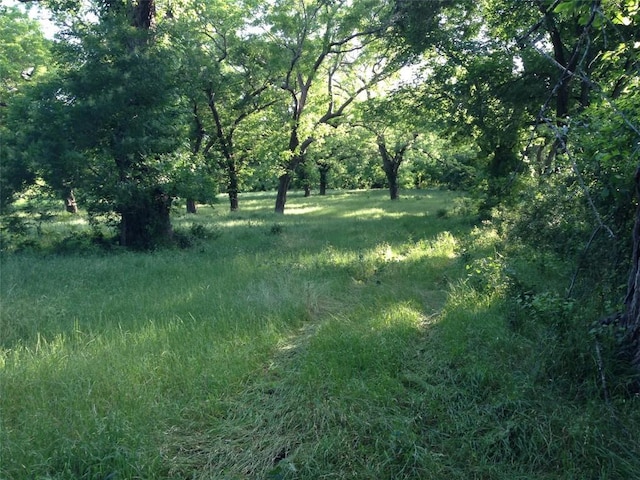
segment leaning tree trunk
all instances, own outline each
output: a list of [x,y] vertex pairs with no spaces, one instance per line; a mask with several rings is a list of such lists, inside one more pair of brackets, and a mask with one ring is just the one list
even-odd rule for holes
[[621,318],[620,323],[624,331],[624,335],[623,346],[624,350],[630,353],[632,366],[640,372],[640,167],[637,168],[635,176],[636,191],[639,201],[636,211],[633,232],[633,245],[631,270],[628,281],[627,295],[624,302],[625,308]]
[[279,181],[275,209],[275,213],[284,214],[287,194],[293,175],[299,167],[304,168],[306,149],[316,140],[312,137],[308,137],[302,143],[298,137],[298,129],[296,125],[291,131],[288,150],[292,154],[292,158],[287,163],[285,173],[279,177]]
[[287,165],[285,173],[279,177],[276,201],[275,209],[275,213],[284,214],[288,191],[295,171],[304,161],[304,153],[294,155]]
[[277,195],[275,207],[275,213],[284,214],[287,193],[291,180],[291,174],[288,172],[279,177]]

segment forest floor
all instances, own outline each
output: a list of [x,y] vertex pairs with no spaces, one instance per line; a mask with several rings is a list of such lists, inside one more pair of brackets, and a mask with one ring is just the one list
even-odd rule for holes
[[614,378],[589,332],[594,319],[558,294],[570,281],[572,269],[547,252],[508,252],[494,225],[476,221],[470,201],[450,191],[406,191],[400,200],[391,202],[384,191],[335,192],[323,197],[291,194],[284,217],[272,213],[273,194],[243,194],[239,212],[229,213],[226,205],[202,206],[196,216],[175,211],[174,224],[184,247],[145,253],[97,249],[90,239],[86,217],[57,213],[31,225],[30,240],[9,239],[20,248],[1,253],[0,381],[1,386],[0,479],[406,479],[640,479],[640,399]]

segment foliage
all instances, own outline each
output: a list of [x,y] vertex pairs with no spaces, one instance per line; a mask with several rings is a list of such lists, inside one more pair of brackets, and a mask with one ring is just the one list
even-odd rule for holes
[[[635,207],[633,176],[638,164],[639,108],[634,86],[637,82],[637,62],[624,46],[630,41],[626,27],[618,28],[620,12],[609,2],[603,2],[602,9],[597,11],[598,29],[592,33],[593,62],[588,66],[580,64],[576,76],[582,83],[582,101],[560,130],[547,122],[544,126],[552,131],[555,138],[563,144],[563,153],[555,156],[554,162],[541,166],[540,153],[544,147],[538,146],[537,160],[532,154],[528,159],[530,177],[525,180],[520,200],[511,212],[503,211],[502,215],[510,218],[514,226],[511,232],[516,237],[574,259],[576,272],[574,295],[598,293],[603,316],[615,306],[623,295],[631,249],[630,235]],[[589,2],[561,2],[556,10],[557,22],[577,22],[583,37],[589,33],[585,8]],[[529,146],[535,143],[533,132],[529,137]],[[623,22],[632,22],[632,14]]]
[[[4,234],[3,249],[37,249],[49,212],[26,213],[5,208],[31,185],[60,196],[74,193],[95,219],[120,220],[120,243],[147,249],[174,240],[185,246],[200,243],[189,229],[173,233],[169,213],[175,199],[209,201],[218,190],[227,192],[234,211],[239,190],[278,190],[275,210],[282,214],[290,187],[310,192],[316,182],[339,188],[389,187],[394,199],[398,188],[440,186],[465,190],[475,197],[456,208],[438,208],[434,215],[443,222],[459,212],[477,213],[516,246],[525,245],[538,255],[556,255],[574,267],[561,293],[522,289],[522,279],[510,272],[511,252],[498,252],[469,262],[465,286],[479,296],[513,295],[515,307],[549,330],[550,344],[566,351],[565,337],[573,339],[580,350],[590,341],[586,326],[571,320],[576,304],[585,305],[584,317],[607,317],[621,306],[632,248],[629,236],[635,207],[633,178],[638,162],[640,132],[637,35],[640,10],[635,0],[438,1],[432,2],[361,0],[350,2],[221,0],[204,3],[183,0],[159,6],[153,23],[137,25],[135,11],[150,2],[46,2],[66,25],[54,45],[56,62],[48,55],[49,44],[33,31],[33,21],[6,6],[0,32],[9,47],[0,59],[2,164],[1,180]],[[363,254],[353,276],[358,283],[372,279],[380,265]],[[278,222],[264,228],[285,247],[291,230]],[[88,246],[81,235],[62,241],[60,249]],[[412,62],[413,82],[405,78],[407,62]]]
[[0,146],[0,160],[2,167],[0,175],[0,207],[3,211],[19,192],[35,182],[35,173],[28,161],[17,161],[15,157],[16,151],[19,148],[15,139],[22,135],[26,119],[9,108],[13,102],[20,101],[22,95],[29,84],[37,82],[45,76],[51,60],[49,50],[50,46],[37,27],[37,23],[15,7],[0,6],[0,38],[4,44],[0,56]]
[[[179,65],[161,32],[154,32],[128,24],[129,17],[105,6],[97,23],[87,24],[77,19],[66,41],[56,43],[56,54],[59,65],[56,73],[26,93],[21,103],[16,103],[15,127],[22,133],[12,161],[34,164],[34,172],[56,190],[77,189],[90,210],[100,213],[115,212],[121,216],[121,242],[129,246],[145,248],[165,239],[168,229],[165,219],[160,218],[163,207],[178,192],[181,163],[175,161],[174,154],[184,147],[184,110],[177,92],[176,72]],[[22,127],[16,126],[22,118]]]
[[[244,186],[250,170],[248,166],[250,158],[258,152],[265,135],[273,136],[276,131],[251,117],[269,115],[265,111],[279,100],[279,91],[273,84],[278,62],[265,60],[265,50],[269,49],[268,43],[261,35],[247,35],[246,31],[255,16],[256,10],[250,2],[226,1],[204,5],[200,2],[183,5],[183,11],[172,20],[171,31],[175,48],[179,48],[182,67],[183,93],[193,107],[193,127],[190,134],[191,152],[202,160],[210,172],[218,172],[222,189],[228,193],[232,211],[239,208],[237,194]],[[267,148],[274,148],[273,141]]]
[[16,7],[0,6],[0,36],[3,40],[3,49],[0,55],[0,101],[3,107],[7,105],[8,97],[19,90],[21,86],[45,72],[51,59],[49,52],[49,44],[42,34],[37,25],[37,21],[32,19]]

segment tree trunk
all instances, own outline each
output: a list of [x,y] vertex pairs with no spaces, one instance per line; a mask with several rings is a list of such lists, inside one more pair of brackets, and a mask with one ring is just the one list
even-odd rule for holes
[[387,149],[383,139],[380,135],[378,138],[378,148],[383,161],[383,168],[385,172],[389,186],[390,200],[396,200],[399,198],[398,187],[398,183],[397,179],[399,167],[402,162],[403,158],[404,149],[392,156]]
[[279,177],[279,181],[275,209],[275,213],[284,214],[287,193],[291,180],[291,174],[288,172]]
[[319,169],[320,178],[319,189],[319,194],[322,196],[326,195],[327,186],[328,182],[328,174],[329,168],[324,166],[320,166]]
[[73,190],[73,189],[69,188],[65,196],[65,208],[67,212],[74,214],[78,213],[78,209],[77,204]]
[[390,200],[399,200],[399,190],[397,178],[397,172],[393,171],[387,171],[386,174],[389,185]]
[[291,183],[292,177],[298,167],[303,166],[305,159],[305,148],[311,143],[312,139],[305,141],[306,146],[301,147],[300,153],[294,155],[287,165],[286,174],[280,175],[275,208],[275,213],[284,214],[284,212],[286,201],[287,193]]
[[230,205],[230,211],[237,211],[239,208],[239,201],[238,199],[239,185],[237,167],[234,161],[230,160],[227,165],[228,180],[227,191],[229,199]]
[[146,30],[150,29],[154,22],[155,16],[155,0],[138,0],[133,10],[132,17],[132,26],[137,27],[135,28]]
[[309,176],[306,170],[306,166],[304,162],[300,162],[297,167],[297,175],[300,182],[302,186],[304,193],[304,197],[307,198],[311,196],[311,188]]
[[190,198],[186,200],[186,210],[188,214],[196,214],[197,212],[196,200]]
[[[121,158],[115,158],[119,170],[121,183],[130,187],[121,199],[117,210],[121,217],[119,229],[121,245],[128,248],[144,250],[173,242],[173,231],[170,219],[170,211],[173,198],[156,185],[145,185],[145,180],[141,175],[137,178],[132,173],[132,166],[129,160]],[[127,4],[128,12],[130,16],[130,25],[140,32],[150,32],[154,24],[155,14],[155,0],[138,0]],[[145,49],[153,39],[153,34],[139,36],[132,36],[130,48],[132,55],[138,49]],[[108,8],[119,8],[123,3],[111,2]]]

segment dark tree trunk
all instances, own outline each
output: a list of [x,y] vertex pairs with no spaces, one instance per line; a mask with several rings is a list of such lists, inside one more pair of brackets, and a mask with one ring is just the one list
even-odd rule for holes
[[230,211],[237,211],[239,207],[239,198],[238,200],[239,184],[237,166],[234,160],[230,159],[227,165],[228,181],[227,189],[230,205]]
[[234,152],[233,135],[234,128],[229,128],[226,135],[217,106],[216,96],[214,91],[210,89],[207,93],[208,97],[208,105],[215,122],[217,139],[220,145],[220,150],[224,159],[220,164],[226,172],[227,178],[227,190],[230,206],[230,211],[237,211],[239,207],[238,193],[239,191],[238,166]]
[[[556,22],[553,10],[549,9],[549,3],[539,1],[539,8],[544,16],[546,26],[552,46],[554,59],[558,66],[564,69],[553,90],[556,96],[556,124],[558,129],[555,133],[555,139],[549,154],[549,168],[556,156],[566,152],[567,144],[567,136],[564,132],[571,109],[571,84],[578,66],[581,59],[586,58],[585,66],[591,64],[588,60],[593,58],[589,41],[582,47],[581,38],[576,41],[571,50],[566,47],[563,41],[561,32]],[[579,99],[581,108],[586,108],[589,104],[589,98],[591,87],[588,82],[582,81]],[[594,9],[586,25],[580,25],[580,28],[588,29],[592,26],[597,9]]]
[[73,189],[69,188],[66,193],[65,198],[65,208],[67,212],[74,214],[78,213],[78,209],[77,204],[73,190]]
[[[301,143],[298,134],[298,128],[297,125],[291,130],[288,147],[288,150],[292,155],[286,166],[286,173],[280,176],[275,208],[275,213],[284,214],[287,192],[290,186],[291,181],[294,174],[299,167],[304,168],[305,157],[307,148],[316,140],[312,137],[308,137]],[[306,90],[302,97],[306,99]],[[300,103],[297,108],[302,108]],[[303,105],[304,100],[301,100]]]
[[[173,242],[173,231],[170,218],[170,211],[173,198],[159,186],[149,185],[141,172],[133,175],[131,162],[123,158],[115,158],[120,174],[120,179],[127,191],[121,199],[117,210],[121,217],[119,229],[121,246],[134,249],[149,249]],[[155,16],[155,0],[139,0],[127,3],[130,25],[139,31],[149,34],[131,37],[131,54],[137,49],[147,48],[153,38],[152,29]],[[111,2],[111,8],[118,8],[123,3]]]
[[133,10],[132,19],[132,26],[137,27],[135,28],[146,30],[150,29],[154,22],[155,14],[155,0],[138,0]]
[[397,172],[387,172],[387,178],[389,185],[390,200],[399,200],[399,190],[397,178]]
[[566,57],[566,49],[563,43],[561,35],[556,23],[553,11],[547,10],[547,6],[541,3],[540,8],[545,17],[546,26],[553,49],[554,59],[558,65],[566,69],[559,80],[556,89],[556,116],[559,121],[567,116],[569,109],[570,91],[569,86],[571,82],[573,74],[571,66],[568,63]]
[[304,193],[304,197],[307,198],[311,196],[311,190],[310,181],[308,177],[307,173],[305,169],[305,164],[301,163],[298,170],[298,178],[300,179],[303,189]]
[[328,173],[330,168],[328,166],[320,165],[319,168],[320,179],[319,188],[319,194],[322,196],[326,195],[326,193],[328,182]]
[[[295,154],[288,164],[286,169],[286,173],[279,177],[279,181],[275,209],[275,213],[284,214],[287,194],[289,188],[291,184],[293,174],[299,167],[303,166],[305,159],[305,151],[308,146],[314,139],[309,139],[304,142],[300,150],[301,153]],[[294,149],[289,150],[294,152]]]
[[276,202],[275,207],[275,213],[284,214],[287,193],[291,180],[291,174],[288,172],[279,177],[279,179]]
[[[568,71],[568,67],[565,52],[565,47],[562,40],[561,34],[556,23],[553,11],[547,9],[547,5],[540,1],[539,7],[544,16],[547,30],[552,46],[554,59],[560,67],[565,68],[554,89],[556,97],[556,124],[558,128],[558,132],[562,132],[569,111],[570,89],[570,83],[572,79],[572,72]],[[554,162],[557,155],[565,152],[567,139],[565,135],[558,133],[554,135],[554,139],[546,161],[545,172],[551,171]]]
[[[194,157],[200,152],[206,132],[199,115],[198,104],[194,102],[193,109],[193,126],[191,142],[191,152]],[[189,214],[196,214],[197,212],[196,200],[193,198],[188,198],[186,201],[186,212]]]
[[383,168],[388,181],[390,197],[391,200],[397,200],[399,197],[399,191],[397,178],[399,167],[403,160],[404,148],[399,152],[392,156],[387,149],[383,139],[379,136],[378,141],[378,148],[383,161]]

